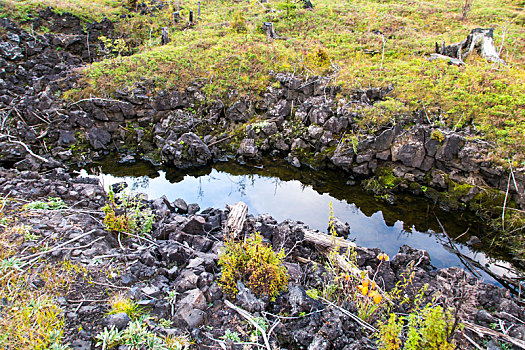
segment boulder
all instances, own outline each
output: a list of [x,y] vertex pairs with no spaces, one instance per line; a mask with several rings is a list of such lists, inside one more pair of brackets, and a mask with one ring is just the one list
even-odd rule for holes
[[199,166],[206,165],[212,158],[212,154],[207,145],[194,133],[189,132],[184,134],[176,141],[171,140],[166,142],[161,151],[162,156],[165,161],[177,167],[184,168],[194,166]]
[[248,139],[246,138],[241,141],[239,148],[237,152],[240,155],[245,157],[252,158],[257,157],[258,153],[258,149],[255,143],[255,139]]

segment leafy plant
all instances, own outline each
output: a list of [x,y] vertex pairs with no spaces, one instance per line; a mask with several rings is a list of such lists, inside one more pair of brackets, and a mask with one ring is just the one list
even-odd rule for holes
[[391,312],[387,321],[378,323],[379,327],[378,342],[380,349],[389,350],[394,349],[415,350],[419,349],[428,350],[438,349],[451,350],[456,347],[450,333],[454,330],[454,318],[449,310],[444,310],[442,306],[429,303],[422,309],[419,308],[423,292],[420,292],[418,297],[416,297],[416,308],[406,316],[398,316]]
[[48,201],[42,202],[44,201],[35,201],[24,205],[22,209],[29,210],[35,209],[46,210],[55,210],[66,209],[67,205],[63,202],[61,198],[54,197],[50,197]]
[[114,192],[110,190],[108,194],[108,200],[106,204],[103,208],[105,215],[103,223],[108,230],[121,233],[122,232],[145,236],[151,232],[155,217],[150,208],[143,208],[141,204],[140,198],[132,197],[129,195],[124,194],[118,198],[115,196]]
[[100,333],[95,336],[96,341],[97,339],[96,346],[102,347],[102,350],[111,349],[117,345],[122,340],[122,336],[120,332],[113,326],[110,328],[105,327]]
[[189,348],[190,342],[186,336],[172,337],[161,337],[150,331],[148,329],[144,321],[147,318],[143,318],[136,320],[130,322],[126,329],[119,331],[113,327],[108,329],[107,327],[96,336],[97,346],[101,346],[103,350],[113,348],[118,345],[125,345],[132,350],[183,350]]
[[116,294],[110,301],[110,309],[107,314],[116,314],[124,312],[131,318],[129,319],[135,320],[139,319],[143,314],[143,309],[139,305],[129,298],[120,294]]
[[226,329],[225,333],[222,337],[221,335],[221,339],[228,340],[234,342],[241,342],[241,340],[238,333],[237,332],[233,332],[228,329]]
[[235,298],[238,292],[237,285],[237,281],[239,280],[246,284],[256,295],[260,296],[265,295],[274,299],[280,291],[286,290],[289,277],[286,269],[282,264],[284,257],[284,252],[275,253],[270,246],[262,243],[262,236],[256,233],[240,242],[230,239],[225,242],[225,248],[224,252],[220,254],[218,263],[222,268],[222,273],[219,283],[225,293],[231,297]]

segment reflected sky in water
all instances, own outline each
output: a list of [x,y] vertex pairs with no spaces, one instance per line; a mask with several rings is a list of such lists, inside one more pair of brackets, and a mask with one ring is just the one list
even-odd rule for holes
[[[441,233],[436,233],[431,230],[421,232],[412,227],[407,228],[400,219],[390,226],[386,224],[381,211],[377,211],[368,217],[356,205],[345,200],[339,200],[327,194],[318,193],[311,187],[296,180],[282,181],[277,178],[257,175],[242,175],[238,176],[212,169],[210,174],[197,177],[186,175],[182,181],[172,183],[166,179],[166,173],[160,170],[157,177],[116,177],[104,174],[100,176],[106,188],[117,182],[126,181],[134,191],[146,193],[151,200],[165,195],[170,202],[182,197],[187,203],[198,203],[202,210],[209,207],[218,208],[225,208],[226,204],[232,204],[238,201],[244,201],[249,206],[249,215],[270,214],[279,222],[290,219],[304,222],[311,228],[326,232],[328,222],[330,201],[332,202],[334,214],[341,220],[350,224],[351,233],[349,238],[353,240],[359,245],[372,248],[377,247],[393,257],[398,251],[400,246],[406,244],[415,248],[428,250],[432,263],[436,267],[464,266],[457,256],[439,242],[446,239]],[[467,246],[456,244],[461,252],[484,265],[490,261],[484,254],[471,251]],[[495,282],[487,274],[482,275],[486,281]],[[502,268],[493,265],[491,268],[495,271]],[[499,262],[500,265],[509,266],[505,263]],[[82,175],[88,175],[83,170]]]

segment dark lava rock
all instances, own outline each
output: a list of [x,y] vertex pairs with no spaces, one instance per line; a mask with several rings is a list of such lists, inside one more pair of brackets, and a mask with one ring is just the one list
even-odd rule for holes
[[182,229],[183,232],[194,235],[197,235],[205,233],[204,226],[205,222],[206,222],[204,218],[200,216],[196,215],[190,219],[190,220]]
[[88,133],[88,139],[90,144],[93,149],[97,150],[106,149],[106,145],[111,141],[111,135],[106,130],[97,128],[92,128]]
[[[333,226],[337,235],[341,237],[347,237],[350,233],[350,225],[347,223],[342,221],[336,217],[334,217],[332,221],[333,222]],[[329,225],[326,232],[330,232],[331,228]]]
[[199,212],[200,210],[200,206],[198,204],[194,203],[187,205],[187,211],[189,215],[193,215]]
[[122,313],[112,314],[107,316],[106,320],[108,327],[112,327],[112,326],[118,329],[118,330],[122,330],[127,327],[127,326],[131,320],[129,316],[124,312],[120,312]]
[[177,199],[173,202],[173,206],[177,209],[177,212],[183,214],[188,213],[188,206],[184,199],[180,198],[178,199]]
[[262,300],[258,298],[252,293],[250,289],[246,288],[242,282],[238,281],[237,283],[237,287],[239,291],[236,297],[237,303],[244,309],[251,313],[255,312],[259,312],[264,310],[267,304]]
[[476,236],[471,236],[469,240],[465,243],[469,246],[471,246],[481,243],[481,240]]
[[410,247],[406,245],[401,246],[399,251],[392,260],[390,265],[394,271],[394,272],[398,273],[402,272],[411,261],[415,261],[418,267],[422,268],[426,270],[431,270],[430,258],[428,252]]
[[198,327],[204,323],[206,315],[204,311],[198,309],[192,308],[192,306],[188,304],[184,304],[183,306],[178,309],[176,313],[174,318],[175,324],[180,327],[187,328],[194,328]]
[[125,182],[119,182],[114,184],[113,184],[110,186],[112,191],[116,194],[117,194],[123,191],[124,189],[128,187],[128,184]]
[[255,143],[255,139],[243,139],[240,144],[239,148],[237,152],[240,155],[245,157],[252,158],[257,157],[258,153],[258,149]]
[[194,133],[189,132],[184,134],[176,141],[170,140],[166,142],[161,151],[164,160],[169,163],[177,167],[183,168],[206,165],[212,158],[212,153],[206,144]]

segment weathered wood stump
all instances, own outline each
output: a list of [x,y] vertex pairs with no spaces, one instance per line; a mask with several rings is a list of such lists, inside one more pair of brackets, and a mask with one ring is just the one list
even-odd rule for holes
[[235,239],[242,232],[246,218],[248,210],[248,206],[243,202],[238,202],[231,206],[227,206],[230,210],[228,215],[226,224],[225,231],[231,238]]
[[[444,41],[440,47],[436,42],[436,54],[446,56],[458,60],[462,62],[476,49],[482,57],[492,62],[503,64],[506,64],[499,56],[494,44],[493,35],[494,28],[483,29],[481,28],[477,28],[472,30],[468,36],[462,41],[458,43],[445,46]],[[442,57],[435,56],[435,58],[440,58]]]
[[263,25],[263,31],[265,31],[268,39],[279,39],[280,37],[277,33],[274,28],[273,22],[264,22]]
[[163,27],[162,29],[161,38],[161,44],[164,45],[168,44],[170,41],[168,28],[167,27]]

